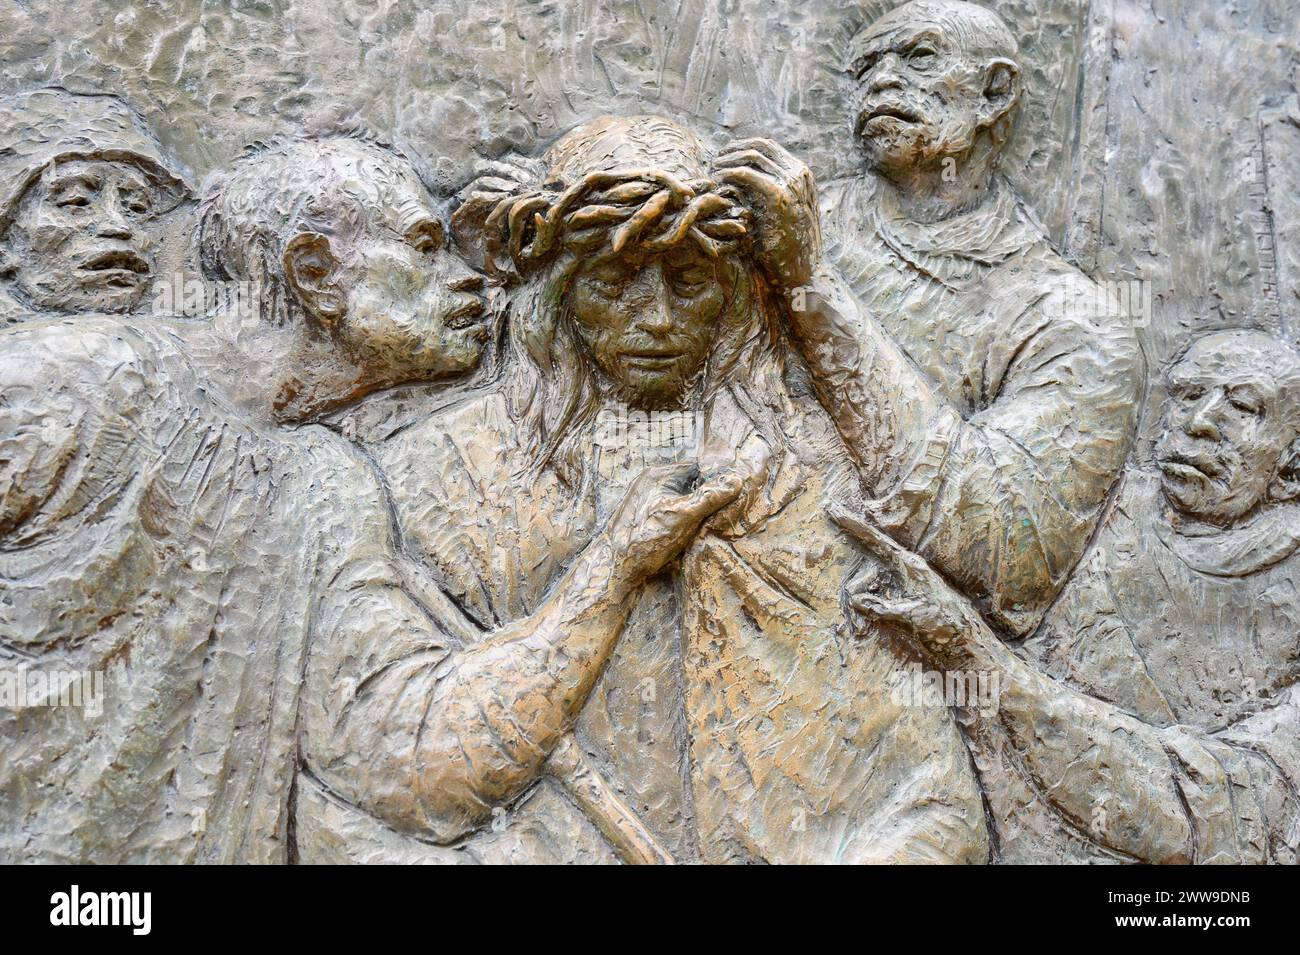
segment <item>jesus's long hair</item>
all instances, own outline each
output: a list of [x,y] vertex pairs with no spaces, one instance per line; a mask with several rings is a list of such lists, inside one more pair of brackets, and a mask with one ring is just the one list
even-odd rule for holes
[[[715,400],[725,391],[776,453],[785,447],[781,422],[788,409],[783,383],[784,366],[775,311],[768,290],[748,254],[745,209],[713,189],[698,141],[682,128],[657,117],[601,120],[572,132],[553,147],[547,184],[503,200],[488,219],[488,265],[506,278],[508,315],[503,388],[507,411],[532,475],[548,469],[573,490],[583,486],[588,478],[585,435],[602,405],[593,363],[577,334],[567,303],[570,288],[581,261],[608,243],[617,253],[634,241],[660,252],[680,242],[695,241],[718,263],[717,273],[727,292],[712,350],[687,409],[701,413],[706,423]],[[601,146],[613,134],[622,148],[630,143],[640,162],[628,163]],[[591,169],[572,159],[594,154],[610,157],[611,170]],[[673,152],[674,168],[647,165],[643,157],[654,157]]]

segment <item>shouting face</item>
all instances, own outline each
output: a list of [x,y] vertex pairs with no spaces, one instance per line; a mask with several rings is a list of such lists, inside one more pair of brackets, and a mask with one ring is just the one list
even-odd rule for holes
[[329,325],[348,354],[377,383],[405,383],[467,372],[477,364],[489,334],[484,318],[483,280],[449,248],[442,220],[431,206],[421,186],[407,177],[396,178],[382,208],[375,211],[350,240],[331,239],[316,233],[298,235],[286,251],[286,271],[303,302]]
[[1296,435],[1296,416],[1277,379],[1280,347],[1258,335],[1216,334],[1200,340],[1170,372],[1166,428],[1156,450],[1164,494],[1173,506],[1190,517],[1221,526],[1231,525],[1267,499]]
[[855,133],[863,145],[869,163],[886,178],[897,179],[916,169],[938,169],[946,157],[959,157],[971,149],[979,133],[1015,107],[1018,70],[1009,58],[987,55],[987,43],[972,43],[971,37],[996,36],[1002,28],[987,11],[966,4],[922,1],[897,8],[871,25],[855,39],[850,63],[857,85],[854,104]]
[[660,255],[636,250],[594,256],[580,265],[568,293],[568,305],[580,340],[617,395],[630,406],[653,411],[678,406],[705,365],[727,297],[717,264],[692,243],[680,245]]
[[152,270],[151,243],[145,228],[156,214],[156,190],[138,167],[128,162],[78,159],[52,163],[24,194],[5,238],[5,254],[20,292],[36,307],[68,311],[128,312],[139,302],[150,282]]

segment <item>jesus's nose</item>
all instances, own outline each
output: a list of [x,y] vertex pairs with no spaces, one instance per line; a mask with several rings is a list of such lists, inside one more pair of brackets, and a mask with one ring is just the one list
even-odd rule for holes
[[665,302],[660,299],[648,303],[638,312],[636,324],[638,328],[653,335],[660,336],[668,334],[673,326],[673,318],[670,310]]

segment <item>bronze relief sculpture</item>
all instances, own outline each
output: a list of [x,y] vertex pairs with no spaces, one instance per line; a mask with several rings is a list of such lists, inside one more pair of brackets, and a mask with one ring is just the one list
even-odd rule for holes
[[51,87],[5,99],[0,125],[6,138],[3,148],[5,189],[0,222],[3,250],[0,266],[8,280],[4,317],[9,322],[25,311],[61,313],[94,312],[124,313],[138,306],[152,283],[157,220],[190,196],[190,189],[149,131],[127,105],[114,96],[77,94]]
[[[1105,241],[1072,250],[1054,199],[1025,175],[1038,153],[1020,143],[1036,84],[1052,76],[1090,103],[1089,46],[1076,76],[1043,54],[1055,0],[1034,16],[958,0],[873,4],[836,33],[835,141],[725,118],[759,94],[721,92],[712,122],[702,94],[655,103],[557,95],[555,115],[500,135],[483,124],[466,159],[450,93],[438,127],[406,115],[363,124],[344,93],[274,100],[282,120],[236,154],[98,86],[12,84],[0,120],[0,460],[0,860],[14,862],[784,863],[1293,862],[1300,839],[1300,594],[1300,364],[1291,329],[1289,205],[1272,200],[1269,255],[1251,246],[1267,307],[1243,316],[1217,288],[1219,321],[1191,320],[1192,305],[1120,270]],[[1294,183],[1293,99],[1272,97],[1258,161],[1286,166],[1268,184]],[[214,100],[186,123],[246,122],[248,109]],[[209,69],[231,50],[210,39],[186,51]],[[1116,20],[1106,50],[1119,50],[1133,24]],[[1225,284],[1257,273],[1237,264],[1215,273]],[[1140,189],[1166,197],[1151,164]]]

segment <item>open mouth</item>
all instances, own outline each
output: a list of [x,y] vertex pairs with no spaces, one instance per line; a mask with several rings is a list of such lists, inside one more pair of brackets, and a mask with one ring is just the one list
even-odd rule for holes
[[883,119],[892,119],[911,124],[920,122],[920,116],[912,111],[900,106],[889,104],[882,104],[870,109],[867,115],[867,122]]
[[1214,480],[1222,474],[1222,468],[1207,459],[1174,453],[1158,461],[1158,465],[1166,475],[1183,480],[1191,479]]
[[445,322],[447,327],[458,330],[468,328],[477,324],[486,311],[485,303],[476,297],[465,300],[446,315]]
[[99,284],[116,285],[133,285],[150,271],[149,263],[137,253],[127,250],[112,250],[97,254],[85,260],[77,270],[83,277]]

